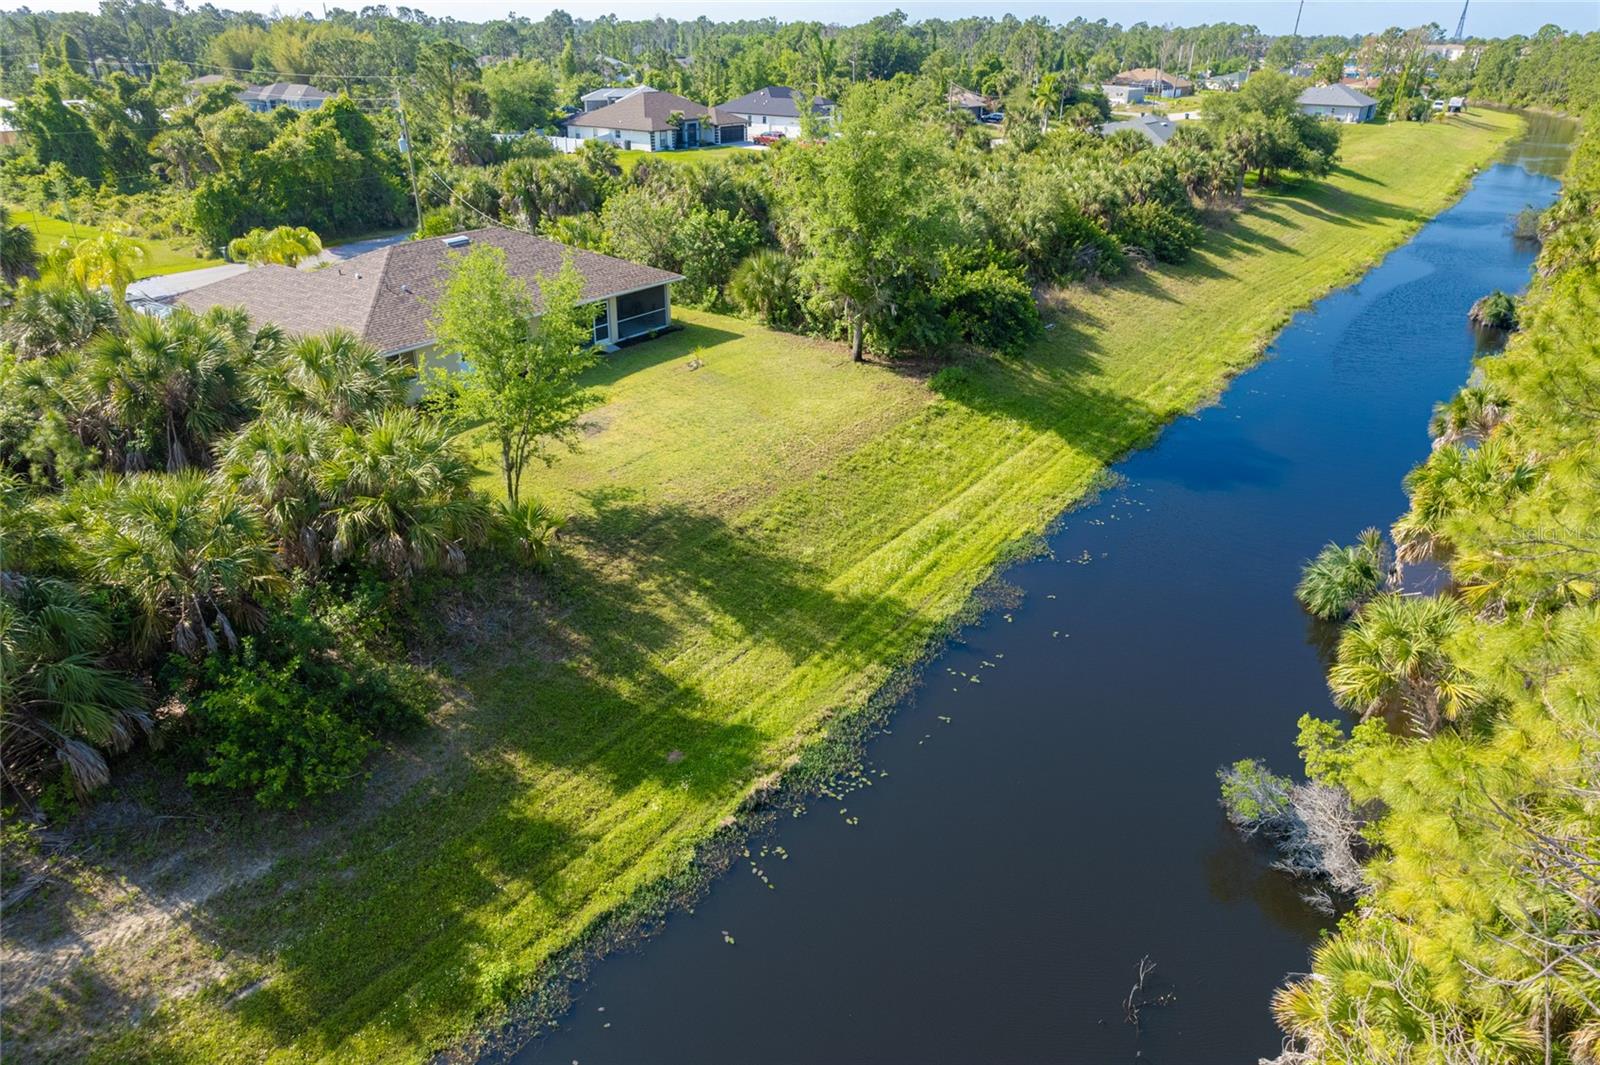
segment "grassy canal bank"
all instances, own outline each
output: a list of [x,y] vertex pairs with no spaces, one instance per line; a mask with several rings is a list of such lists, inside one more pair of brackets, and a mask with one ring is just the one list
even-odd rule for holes
[[9,1044],[77,1058],[83,1033],[98,1033],[91,1056],[99,1061],[419,1061],[466,1033],[475,1019],[624,901],[690,863],[696,847],[835,716],[856,710],[954,616],[1000,560],[1093,486],[1107,464],[1207,398],[1253,359],[1291,312],[1359,272],[1437,211],[1521,124],[1512,115],[1476,114],[1456,123],[1350,129],[1341,170],[1330,181],[1252,198],[1250,209],[1209,236],[1189,265],[1148,271],[1095,291],[1071,290],[1051,300],[1051,328],[1025,359],[944,370],[931,381],[905,368],[852,364],[844,351],[718,316],[685,312],[686,330],[624,352],[596,373],[604,401],[580,452],[537,474],[536,492],[570,518],[555,577],[447,601],[434,656],[454,695],[432,733],[384,757],[367,789],[323,813],[195,832],[175,868],[169,838],[142,868],[132,831],[112,838],[75,886],[29,904],[56,907],[81,950],[32,959],[45,978],[6,1014]]

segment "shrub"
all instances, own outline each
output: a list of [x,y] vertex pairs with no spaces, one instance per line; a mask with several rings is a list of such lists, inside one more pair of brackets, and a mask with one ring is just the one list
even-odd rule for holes
[[502,549],[532,568],[545,569],[554,561],[555,545],[562,522],[547,506],[531,498],[524,498],[520,502],[502,501],[496,514],[493,529],[494,538]]
[[733,272],[728,283],[728,295],[738,311],[767,325],[782,328],[791,328],[800,322],[801,308],[796,293],[797,282],[792,261],[785,253],[770,249],[760,249],[745,258]]
[[1297,598],[1310,613],[1323,620],[1332,620],[1348,616],[1377,591],[1384,578],[1384,545],[1381,532],[1370,528],[1363,531],[1356,545],[1344,546],[1330,543],[1307,565],[1295,593]]
[[1482,327],[1510,331],[1517,330],[1519,322],[1517,305],[1514,297],[1500,290],[1496,290],[1474,302],[1469,312],[1469,320],[1475,325]]
[[1181,210],[1153,202],[1129,204],[1116,219],[1114,235],[1128,247],[1142,249],[1161,262],[1176,263],[1186,261],[1191,250],[1202,237],[1202,228]]
[[1011,355],[1019,355],[1041,332],[1040,316],[1029,285],[1018,273],[991,263],[977,269],[948,271],[939,281],[938,298],[953,337],[969,344]]
[[330,627],[309,614],[304,597],[296,599],[291,612],[275,616],[261,640],[246,638],[238,654],[211,658],[189,678],[197,693],[190,698],[187,749],[202,765],[188,775],[189,783],[195,787],[246,792],[263,806],[290,807],[339,789],[356,777],[377,736],[420,722],[425,703],[422,685],[403,668],[381,662],[353,641],[338,641]]

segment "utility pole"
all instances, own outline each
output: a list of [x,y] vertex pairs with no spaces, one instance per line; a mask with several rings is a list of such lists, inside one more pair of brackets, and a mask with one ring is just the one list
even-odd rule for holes
[[395,101],[401,134],[398,147],[406,157],[417,220],[416,232],[420,233],[422,228],[422,213],[413,157],[412,144],[403,105],[397,93]]
[[1303,11],[1305,0],[1300,0],[1292,34],[1293,37],[1298,38],[1298,29]]
[[1464,37],[1464,28],[1470,0],[1464,0],[1462,11],[1455,30],[1453,40],[1460,43]]

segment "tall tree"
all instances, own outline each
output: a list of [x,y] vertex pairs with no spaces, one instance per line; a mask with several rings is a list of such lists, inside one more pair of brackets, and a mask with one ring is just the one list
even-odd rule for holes
[[502,475],[507,496],[513,504],[519,502],[524,472],[534,458],[550,459],[549,444],[574,438],[580,416],[593,399],[579,384],[580,373],[593,363],[593,306],[581,304],[582,278],[568,261],[557,274],[539,279],[537,304],[522,279],[510,276],[502,249],[480,245],[453,263],[451,276],[435,309],[433,325],[439,349],[459,355],[465,364],[461,373],[436,375],[433,385],[453,395],[464,418],[485,423],[499,445]]

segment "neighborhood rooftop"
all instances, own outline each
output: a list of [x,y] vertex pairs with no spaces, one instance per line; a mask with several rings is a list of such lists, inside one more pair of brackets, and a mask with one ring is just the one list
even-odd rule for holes
[[583,279],[582,300],[594,301],[680,280],[680,275],[506,229],[482,229],[448,237],[404,242],[351,258],[338,265],[307,271],[269,264],[179,295],[177,303],[197,312],[216,307],[242,306],[256,323],[273,322],[291,334],[309,334],[337,328],[347,328],[383,352],[405,351],[431,342],[428,321],[447,275],[448,255],[486,244],[504,250],[510,275],[525,279],[538,306],[537,278],[557,272],[568,254]]
[[282,82],[276,82],[268,85],[249,87],[239,93],[239,99],[244,102],[258,101],[264,103],[322,102],[332,98],[332,94],[306,84]]
[[1330,84],[1305,89],[1297,98],[1297,103],[1309,105],[1354,107],[1365,107],[1377,104],[1375,99],[1342,83]]
[[710,108],[687,98],[663,91],[636,93],[608,106],[574,116],[567,124],[573,126],[647,131],[663,131],[673,128],[669,120],[673,112],[680,112],[685,118],[694,119],[710,116],[714,125],[744,125],[742,117],[714,108]]
[[1136,132],[1144,136],[1157,146],[1164,146],[1176,130],[1177,126],[1172,120],[1164,115],[1150,114],[1137,116],[1131,120],[1108,123],[1102,127],[1102,133],[1107,136],[1126,130]]
[[[721,105],[721,109],[742,115],[755,114],[773,117],[799,118],[798,94],[791,88],[784,86],[767,86]],[[817,114],[826,114],[833,108],[833,101],[823,97],[813,97],[810,101],[811,110]]]

